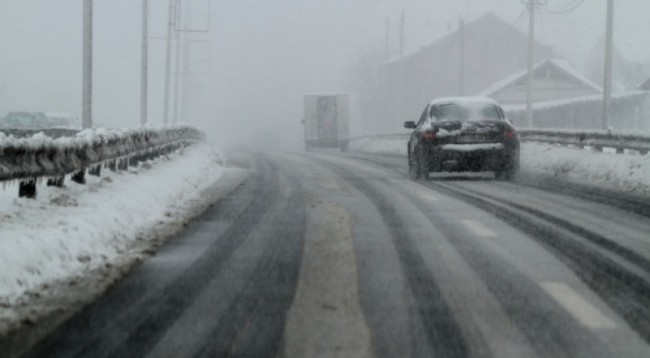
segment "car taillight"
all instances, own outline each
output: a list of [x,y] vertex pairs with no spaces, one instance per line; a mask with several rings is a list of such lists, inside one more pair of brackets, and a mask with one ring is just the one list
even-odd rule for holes
[[507,130],[504,132],[504,136],[507,138],[512,139],[516,138],[516,131],[514,130]]
[[425,131],[423,136],[425,140],[434,140],[436,138],[436,134],[435,132],[431,130],[426,130],[428,131]]

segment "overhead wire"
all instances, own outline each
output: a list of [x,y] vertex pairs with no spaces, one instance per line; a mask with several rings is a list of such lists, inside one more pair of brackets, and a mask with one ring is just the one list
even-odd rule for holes
[[502,39],[508,35],[513,31],[524,16],[527,12],[527,8],[524,8],[520,14],[514,22],[510,24],[509,28],[505,31],[499,36],[498,35],[497,39]]
[[569,5],[568,7],[563,10],[555,10],[551,9],[546,6],[541,7],[545,10],[545,11],[551,13],[551,14],[560,15],[569,13],[577,9],[582,5],[584,4],[586,0],[577,0],[573,5]]

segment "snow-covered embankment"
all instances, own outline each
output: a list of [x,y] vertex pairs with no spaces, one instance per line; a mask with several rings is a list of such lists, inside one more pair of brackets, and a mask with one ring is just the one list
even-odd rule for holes
[[76,285],[91,282],[93,287],[76,290],[92,295],[103,289],[134,263],[151,253],[168,238],[183,227],[186,222],[204,210],[218,195],[213,189],[226,179],[232,187],[246,175],[242,170],[224,168],[220,154],[207,144],[198,144],[181,152],[149,162],[127,172],[103,172],[100,178],[88,176],[86,186],[67,180],[64,188],[47,187],[39,184],[37,200],[17,199],[17,185],[6,185],[0,192],[0,334],[16,325],[16,321],[25,321],[25,309],[29,309],[27,320],[36,320],[44,313],[31,308],[30,301],[36,298],[61,295],[62,285]]

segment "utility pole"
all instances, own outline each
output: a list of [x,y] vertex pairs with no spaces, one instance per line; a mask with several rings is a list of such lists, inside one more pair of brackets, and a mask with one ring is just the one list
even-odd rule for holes
[[184,123],[188,123],[192,116],[190,116],[191,112],[189,111],[190,85],[190,78],[191,74],[190,63],[190,48],[191,40],[187,34],[185,40],[185,45],[183,51],[183,71],[181,95],[181,100],[180,109],[181,117]]
[[535,56],[535,10],[538,0],[528,0],[529,18],[529,31],[528,48],[527,81],[526,106],[526,118],[528,127],[533,127],[533,95],[534,73],[533,75]]
[[[189,105],[190,85],[189,87],[191,69],[190,68],[190,53],[192,40],[192,36],[187,32],[185,35],[185,45],[183,51],[183,57],[182,61],[183,65],[182,89],[181,92],[182,94],[180,108],[180,114],[183,122],[188,123],[190,118],[195,117],[190,115],[194,113],[189,112]],[[187,26],[193,17],[191,3],[186,1],[184,12]]]
[[142,14],[142,34],[141,47],[142,45],[141,54],[141,115],[140,122],[141,126],[146,125],[147,121],[148,97],[148,24],[149,0],[142,0],[143,5]]
[[389,58],[390,56],[390,21],[387,17],[385,20],[385,58],[386,62]]
[[[180,76],[180,68],[182,39],[183,33],[177,28],[175,28],[176,38],[175,60],[174,93],[174,110],[172,120],[174,124],[178,122],[179,104],[180,97],[179,92]],[[182,16],[181,5],[181,0],[176,0],[175,9],[175,27],[182,26],[182,21],[181,14]]]
[[466,68],[465,57],[465,20],[461,17],[459,20],[460,51],[459,56],[460,56],[459,63],[459,93],[461,96],[465,95],[465,72]]
[[[207,3],[208,22],[206,28],[193,28],[190,26],[193,18],[192,3],[188,1],[177,0],[176,5],[176,18],[175,29],[177,36],[176,58],[175,99],[173,120],[176,122],[179,116],[184,122],[194,117],[194,107],[190,102],[195,96],[195,91],[190,91],[191,67],[191,44],[197,41],[192,41],[192,37],[191,33],[210,33],[210,7],[211,1]],[[181,50],[183,50],[183,56],[181,59]],[[207,41],[198,41],[205,43]],[[189,109],[193,111],[188,113]],[[184,6],[184,10],[181,10]]]
[[93,0],[84,0],[83,5],[83,44],[82,67],[82,128],[85,129],[92,128],[92,58],[93,22]]
[[398,95],[399,103],[399,109],[398,107],[400,121],[404,118],[403,102],[404,98],[403,94],[404,70],[403,58],[404,58],[405,39],[405,35],[406,17],[404,9],[401,16],[400,27],[400,37],[399,60],[399,78],[398,82],[399,97]]
[[167,37],[166,57],[165,74],[164,102],[163,117],[163,122],[166,126],[169,122],[169,109],[170,81],[171,59],[172,32],[174,25],[174,0],[169,0],[169,7]]
[[607,26],[605,50],[605,70],[604,89],[602,129],[607,130],[610,124],[611,118],[612,97],[613,65],[613,30],[614,8],[614,0],[607,0]]

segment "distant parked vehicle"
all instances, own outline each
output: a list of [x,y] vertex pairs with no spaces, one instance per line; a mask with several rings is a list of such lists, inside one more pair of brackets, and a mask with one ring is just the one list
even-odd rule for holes
[[24,112],[10,112],[1,122],[0,127],[7,129],[25,129],[29,130],[48,129],[80,129],[81,127],[79,121],[70,115],[65,113]]
[[304,98],[304,104],[305,116],[303,120],[305,135],[305,147],[308,151],[314,148],[339,148],[343,151],[347,151],[349,136],[349,102],[348,95],[306,95]]
[[488,98],[480,98],[461,97],[436,99],[427,105],[418,122],[408,121],[403,124],[405,128],[414,129],[409,141],[407,151],[410,178],[414,180],[428,177],[430,172],[493,171],[498,179],[510,180],[519,168],[519,143],[516,131],[498,103]]

